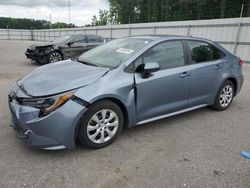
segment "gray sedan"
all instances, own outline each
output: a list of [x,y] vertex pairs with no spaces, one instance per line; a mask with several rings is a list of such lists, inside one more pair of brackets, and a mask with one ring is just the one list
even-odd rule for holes
[[77,140],[86,147],[95,148],[100,148],[111,144],[125,127],[131,127],[178,114],[207,106],[219,111],[227,109],[241,89],[243,82],[242,67],[243,61],[233,55],[216,43],[208,40],[198,38],[177,36],[137,36],[114,40],[91,50],[83,54],[76,61],[68,60],[40,67],[15,83],[11,89],[9,96],[9,104],[12,117],[12,125],[18,136],[29,146],[46,149],[59,149],[75,147]]

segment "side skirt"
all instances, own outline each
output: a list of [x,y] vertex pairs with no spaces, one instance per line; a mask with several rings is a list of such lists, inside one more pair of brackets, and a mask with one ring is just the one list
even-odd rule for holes
[[201,108],[209,105],[205,104],[201,104],[203,105],[200,105],[189,108],[175,112],[171,113],[156,117],[144,120],[137,123],[136,125],[144,124],[150,122],[165,118],[179,114],[190,111]]

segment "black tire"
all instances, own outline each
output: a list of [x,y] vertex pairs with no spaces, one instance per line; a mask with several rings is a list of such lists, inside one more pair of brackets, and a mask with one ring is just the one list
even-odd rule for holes
[[[123,128],[124,122],[124,118],[123,113],[119,106],[112,102],[113,101],[104,100],[106,101],[102,101],[95,103],[89,107],[88,111],[81,117],[78,123],[78,139],[81,145],[85,146],[86,147],[95,149],[104,147],[110,145],[118,136],[121,132]],[[116,114],[117,116],[114,117],[118,118],[118,126],[116,130],[116,131],[111,138],[103,143],[96,143],[93,141],[91,141],[88,135],[87,127],[91,124],[93,120],[91,120],[92,116],[93,116],[97,113],[101,113],[100,111],[105,109],[110,110]],[[107,128],[110,131],[109,127],[105,127],[104,134],[108,137],[110,135],[106,132],[105,132]],[[100,138],[101,136],[101,132],[99,132],[96,137],[97,139],[100,133]],[[95,126],[102,126],[97,123],[96,122]],[[97,132],[97,129],[96,129],[92,131],[96,131],[93,135]],[[108,111],[105,118],[108,117]],[[99,118],[97,119],[101,121]],[[97,128],[100,129],[102,128]]]
[[48,63],[52,63],[57,62],[63,60],[63,56],[61,52],[59,51],[52,51],[47,55],[47,59]]
[[[231,104],[235,95],[235,87],[233,83],[231,81],[227,80],[221,85],[221,86],[217,93],[214,104],[210,107],[213,109],[218,111],[222,111],[227,109]],[[232,97],[229,103],[225,106],[222,105],[220,101],[221,97],[222,90],[227,86],[230,86],[232,89]]]

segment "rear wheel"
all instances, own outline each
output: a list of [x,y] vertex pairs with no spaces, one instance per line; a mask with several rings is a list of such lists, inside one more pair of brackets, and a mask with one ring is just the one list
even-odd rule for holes
[[114,103],[110,101],[103,101],[96,103],[89,107],[89,109],[84,116],[80,119],[79,124],[79,135],[78,133],[80,143],[85,146],[91,148],[99,148],[107,146],[113,142],[118,136],[123,128],[124,120],[123,114],[120,108]]
[[229,107],[233,100],[235,92],[235,88],[233,83],[231,81],[227,80],[222,84],[222,85],[219,90],[216,97],[215,102],[212,107],[214,109],[220,111],[227,109]]
[[48,56],[48,62],[51,63],[57,62],[63,60],[63,57],[61,53],[57,51],[53,51],[49,53]]

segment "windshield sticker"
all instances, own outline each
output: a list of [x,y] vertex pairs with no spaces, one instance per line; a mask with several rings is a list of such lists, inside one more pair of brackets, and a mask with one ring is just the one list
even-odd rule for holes
[[131,54],[134,50],[122,48],[118,48],[120,49],[116,50],[116,52],[121,53],[127,54]]

